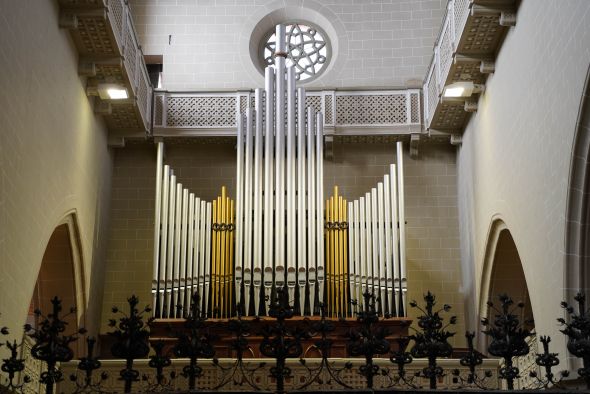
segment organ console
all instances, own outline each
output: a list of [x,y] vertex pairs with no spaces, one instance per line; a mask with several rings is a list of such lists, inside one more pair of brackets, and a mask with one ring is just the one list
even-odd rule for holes
[[231,200],[224,186],[215,202],[204,201],[192,193],[179,182],[173,170],[163,162],[163,142],[158,143],[156,178],[154,252],[152,292],[155,318],[184,318],[191,293],[199,292],[203,310],[211,317],[226,318],[236,314],[238,304],[243,315],[257,316],[266,314],[269,301],[277,288],[286,287],[292,303],[301,316],[318,315],[321,302],[331,317],[353,316],[352,300],[362,300],[362,292],[373,291],[380,300],[379,312],[384,316],[405,316],[407,284],[405,254],[405,230],[402,143],[397,143],[397,162],[376,186],[358,199],[347,202],[335,186],[331,198],[324,198],[323,157],[323,115],[306,106],[305,89],[296,87],[294,66],[286,66],[285,28],[279,24],[276,33],[275,65],[265,69],[265,88],[254,90],[254,105],[238,115],[236,178],[236,200]]

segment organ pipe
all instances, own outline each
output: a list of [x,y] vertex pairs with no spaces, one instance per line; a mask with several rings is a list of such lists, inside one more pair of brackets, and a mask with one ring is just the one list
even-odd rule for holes
[[253,107],[249,101],[245,111],[237,114],[236,201],[231,199],[224,186],[214,202],[205,201],[183,186],[169,166],[163,163],[163,142],[157,145],[154,253],[152,289],[156,318],[185,317],[191,293],[198,292],[202,308],[209,316],[223,318],[235,315],[237,303],[245,315],[262,315],[267,312],[268,304],[278,288],[287,286],[290,302],[301,315],[318,315],[320,302],[326,305],[328,315],[334,317],[352,317],[351,299],[361,300],[364,291],[374,292],[379,301],[378,309],[383,315],[405,316],[407,288],[402,144],[397,144],[397,163],[390,166],[389,172],[366,193],[353,201],[347,201],[336,186],[332,196],[325,199],[323,181],[323,114],[306,105],[305,89],[296,87],[294,66],[286,66],[286,46],[284,26],[277,26],[275,66],[265,69],[265,88],[255,90]]
[[153,274],[152,289],[154,310],[154,314],[157,316],[159,312],[160,282],[159,278],[160,254],[161,222],[162,208],[163,160],[164,146],[163,142],[157,142],[156,175],[155,208],[154,225],[155,229],[154,234],[153,263]]

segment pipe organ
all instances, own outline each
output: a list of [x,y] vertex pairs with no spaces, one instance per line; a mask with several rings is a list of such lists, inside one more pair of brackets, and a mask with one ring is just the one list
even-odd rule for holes
[[379,312],[386,316],[406,316],[407,309],[406,302],[407,285],[405,247],[405,228],[403,174],[403,159],[402,142],[397,142],[397,165],[390,164],[390,174],[385,174],[383,180],[363,196],[347,204],[350,217],[348,228],[348,248],[350,275],[350,293],[352,298],[362,301],[362,294],[367,290],[379,297]]
[[266,314],[270,300],[277,288],[287,287],[292,306],[302,315],[318,315],[320,305],[324,305],[328,317],[352,317],[351,299],[362,300],[362,292],[373,291],[380,299],[380,312],[385,316],[405,316],[405,296],[407,288],[404,245],[403,182],[402,145],[397,143],[397,163],[376,187],[364,196],[348,203],[334,187],[333,196],[324,201],[323,168],[323,115],[306,106],[305,89],[295,87],[295,68],[286,64],[285,26],[279,25],[276,32],[275,65],[265,69],[265,87],[254,91],[254,105],[238,115],[236,178],[236,201],[231,200],[224,186],[216,201],[207,202],[194,195],[178,181],[172,169],[163,163],[163,142],[158,143],[156,179],[154,254],[152,291],[155,318],[178,318],[186,316],[191,293],[199,292],[201,307],[210,317],[225,318],[237,314],[257,316]]

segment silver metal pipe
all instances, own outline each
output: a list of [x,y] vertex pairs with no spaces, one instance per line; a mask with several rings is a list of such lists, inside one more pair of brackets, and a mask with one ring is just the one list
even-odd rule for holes
[[193,265],[191,279],[190,290],[189,305],[192,300],[192,296],[198,289],[200,277],[200,256],[203,252],[203,251],[200,240],[201,236],[200,220],[202,212],[201,208],[202,204],[200,198],[195,197],[194,204],[194,227],[193,238],[194,236],[193,245],[194,249],[193,256]]
[[[275,82],[275,100],[276,104],[275,113],[275,233],[275,275],[274,279],[276,287],[281,289],[285,284],[285,187],[285,176],[284,172],[285,152],[285,113],[284,109],[285,105],[285,58],[281,56],[275,56],[276,75]],[[278,25],[276,34],[277,38],[276,44],[280,54],[280,48],[285,45],[281,41],[281,35],[284,42],[284,25]]]
[[366,243],[366,268],[367,282],[366,280],[367,291],[373,290],[373,276],[372,272],[373,262],[373,255],[372,248],[373,250],[372,237],[372,214],[371,197],[371,193],[367,192],[365,195],[365,223],[366,233],[365,237]]
[[154,223],[154,239],[153,262],[153,278],[152,285],[153,303],[152,301],[154,316],[158,318],[159,308],[156,306],[159,304],[160,292],[160,278],[159,274],[160,258],[160,245],[162,234],[161,224],[162,206],[163,159],[164,151],[164,146],[163,142],[157,142],[157,149],[156,172],[155,210]]
[[195,197],[194,193],[190,193],[188,199],[187,245],[186,270],[185,275],[184,294],[182,300],[183,309],[182,310],[182,317],[186,317],[188,312],[191,300],[192,291],[194,255],[195,245],[194,241],[195,207]]
[[403,168],[403,146],[401,141],[397,141],[397,166],[398,176],[397,175],[398,186],[399,222],[400,250],[400,269],[401,291],[401,295],[402,297],[400,309],[403,316],[407,316],[407,306],[406,301],[407,287],[406,264],[405,239],[405,210],[404,191]]
[[[361,297],[367,290],[368,279],[367,262],[367,227],[366,214],[367,210],[365,197],[360,196],[359,201],[359,240],[360,264],[361,286]],[[363,299],[364,298],[359,298],[359,301]]]
[[361,286],[362,274],[361,255],[360,232],[364,230],[360,227],[360,208],[359,199],[354,200],[353,207],[353,220],[354,232],[353,236],[354,250],[355,281],[355,287],[354,298],[358,301],[362,300],[362,290]]
[[349,259],[348,260],[349,268],[348,272],[349,288],[350,297],[355,298],[356,289],[355,250],[354,238],[356,229],[355,224],[354,208],[354,204],[351,200],[347,203],[348,209],[348,249],[349,247],[348,255]]
[[317,261],[316,265],[317,269],[318,295],[319,302],[323,303],[324,297],[324,263],[325,259],[324,254],[324,199],[323,172],[323,117],[322,113],[317,113],[316,117],[316,180],[317,184],[316,189],[317,196],[316,197],[317,204],[316,211],[316,224],[317,228],[315,236],[317,241]]
[[169,190],[168,228],[168,239],[165,284],[165,297],[162,317],[169,317],[170,298],[172,290],[173,279],[172,278],[174,252],[175,228],[175,217],[176,195],[176,175],[171,175]]
[[187,262],[188,232],[188,203],[189,193],[187,188],[184,187],[182,197],[181,229],[180,246],[180,269],[176,276],[178,281],[178,288],[176,306],[177,306],[176,313],[176,317],[181,317],[183,311],[177,307],[181,306],[184,307],[184,302],[186,279]]
[[392,216],[392,239],[393,243],[392,247],[393,251],[393,258],[394,262],[393,267],[394,271],[393,276],[393,283],[395,295],[396,307],[398,316],[403,316],[398,306],[401,305],[401,292],[400,269],[399,249],[398,216],[397,180],[396,165],[391,163],[390,168],[390,175],[391,195],[392,199],[391,204]]
[[243,257],[244,219],[244,191],[243,170],[244,162],[244,119],[243,114],[239,113],[237,117],[237,139],[236,186],[236,209],[235,232],[236,241],[235,248],[235,287],[236,301],[240,302],[241,283],[243,278]]
[[286,210],[287,216],[286,250],[287,262],[287,286],[289,293],[289,299],[293,300],[295,296],[296,278],[297,274],[296,259],[296,243],[297,239],[296,228],[296,206],[295,202],[296,192],[296,177],[295,148],[296,121],[295,117],[296,111],[295,103],[296,99],[295,76],[295,70],[293,66],[287,67],[287,139],[286,174],[285,174],[287,198]]
[[377,189],[372,187],[371,192],[371,221],[372,243],[371,247],[372,255],[372,279],[373,291],[375,294],[379,294],[379,281],[378,274],[379,270],[378,243],[378,227],[377,229],[378,221],[377,214],[378,210],[377,199]]
[[269,297],[273,282],[273,273],[274,269],[273,252],[273,222],[274,214],[273,210],[274,206],[273,185],[273,159],[274,151],[273,147],[274,137],[274,78],[275,76],[273,67],[267,67],[265,71],[265,133],[264,193],[264,261],[263,270],[259,267],[255,266],[253,276],[255,313],[258,317],[260,311],[259,306],[261,285],[264,281],[265,295]]
[[210,283],[210,276],[211,254],[211,242],[212,220],[212,205],[211,201],[206,203],[205,228],[205,232],[206,236],[205,247],[206,248],[204,270],[204,281],[203,304],[203,311],[208,311],[209,304],[208,306],[209,296],[208,298]]
[[262,263],[262,230],[263,225],[262,221],[263,181],[263,102],[264,89],[257,88],[255,91],[255,113],[256,123],[255,132],[254,165],[254,217],[253,221],[254,231],[254,249],[253,262],[252,266],[245,267],[244,277],[245,303],[245,309],[247,315],[249,313],[250,297],[250,292],[252,280],[252,270],[257,270],[260,276]]
[[[209,271],[210,260],[209,256],[210,250],[210,228],[207,227],[207,222],[210,215],[210,209],[206,201],[202,199],[200,208],[199,239],[199,271],[198,288],[201,305],[205,305],[205,273]],[[205,307],[201,310],[206,313],[207,311]]]
[[164,165],[163,184],[162,209],[161,214],[162,220],[161,227],[160,248],[159,268],[158,272],[159,292],[158,291],[157,317],[163,317],[163,307],[165,295],[166,279],[165,281],[166,273],[167,256],[168,230],[169,191],[171,179],[170,176],[170,169],[168,165]]
[[[245,152],[244,201],[245,212],[244,219],[244,227],[245,233],[243,237],[244,242],[244,266],[250,267],[252,263],[252,244],[253,234],[252,211],[252,189],[253,167],[253,111],[249,106],[246,111],[246,131]],[[237,301],[241,302],[241,297],[240,299]],[[241,293],[236,293],[236,295]]]
[[386,308],[388,305],[386,298],[386,270],[385,247],[385,231],[384,220],[385,216],[384,211],[384,187],[383,182],[379,182],[377,186],[378,218],[378,241],[379,247],[378,251],[379,263],[379,271],[378,273],[379,281],[381,310],[384,315],[389,313]]
[[180,255],[181,247],[181,228],[183,224],[182,209],[183,187],[181,183],[177,183],[176,188],[176,204],[174,241],[174,264],[172,272],[172,278],[173,282],[171,292],[171,297],[169,317],[174,317],[176,313],[176,306],[175,302],[179,286]]
[[396,303],[393,288],[393,267],[395,262],[392,257],[392,233],[391,228],[392,224],[391,215],[391,183],[389,174],[385,174],[383,183],[384,187],[384,202],[385,250],[386,283],[387,291],[387,300],[389,308],[389,314],[392,316],[397,316]]
[[297,252],[298,274],[300,313],[303,317],[305,310],[305,293],[307,282],[307,266],[308,262],[306,253],[307,245],[306,217],[305,213],[306,209],[306,179],[305,175],[306,167],[305,136],[306,131],[305,110],[305,89],[299,88],[297,93],[298,105],[297,119],[298,123],[297,134],[297,232],[297,244],[298,248]]
[[308,275],[310,303],[311,314],[313,315],[315,303],[315,288],[317,281],[317,267],[316,252],[317,240],[315,234],[317,229],[315,212],[316,206],[315,202],[316,197],[315,170],[315,141],[314,137],[315,125],[315,110],[311,107],[307,107],[307,174],[308,186],[307,195],[308,199],[307,218],[308,240],[307,244],[308,248]]

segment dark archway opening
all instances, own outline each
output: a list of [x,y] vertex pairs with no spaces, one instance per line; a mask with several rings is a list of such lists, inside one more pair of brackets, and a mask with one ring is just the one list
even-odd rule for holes
[[[35,327],[39,324],[39,319],[34,312],[37,308],[45,315],[51,312],[53,308],[51,301],[56,295],[62,302],[62,314],[67,315],[71,307],[79,308],[76,295],[76,278],[74,253],[72,249],[72,238],[68,224],[64,223],[56,227],[50,238],[44,253],[40,269],[31,301],[27,322]],[[64,320],[68,323],[66,334],[75,333],[79,328],[79,312],[69,314]],[[74,346],[75,354],[78,349]]]

